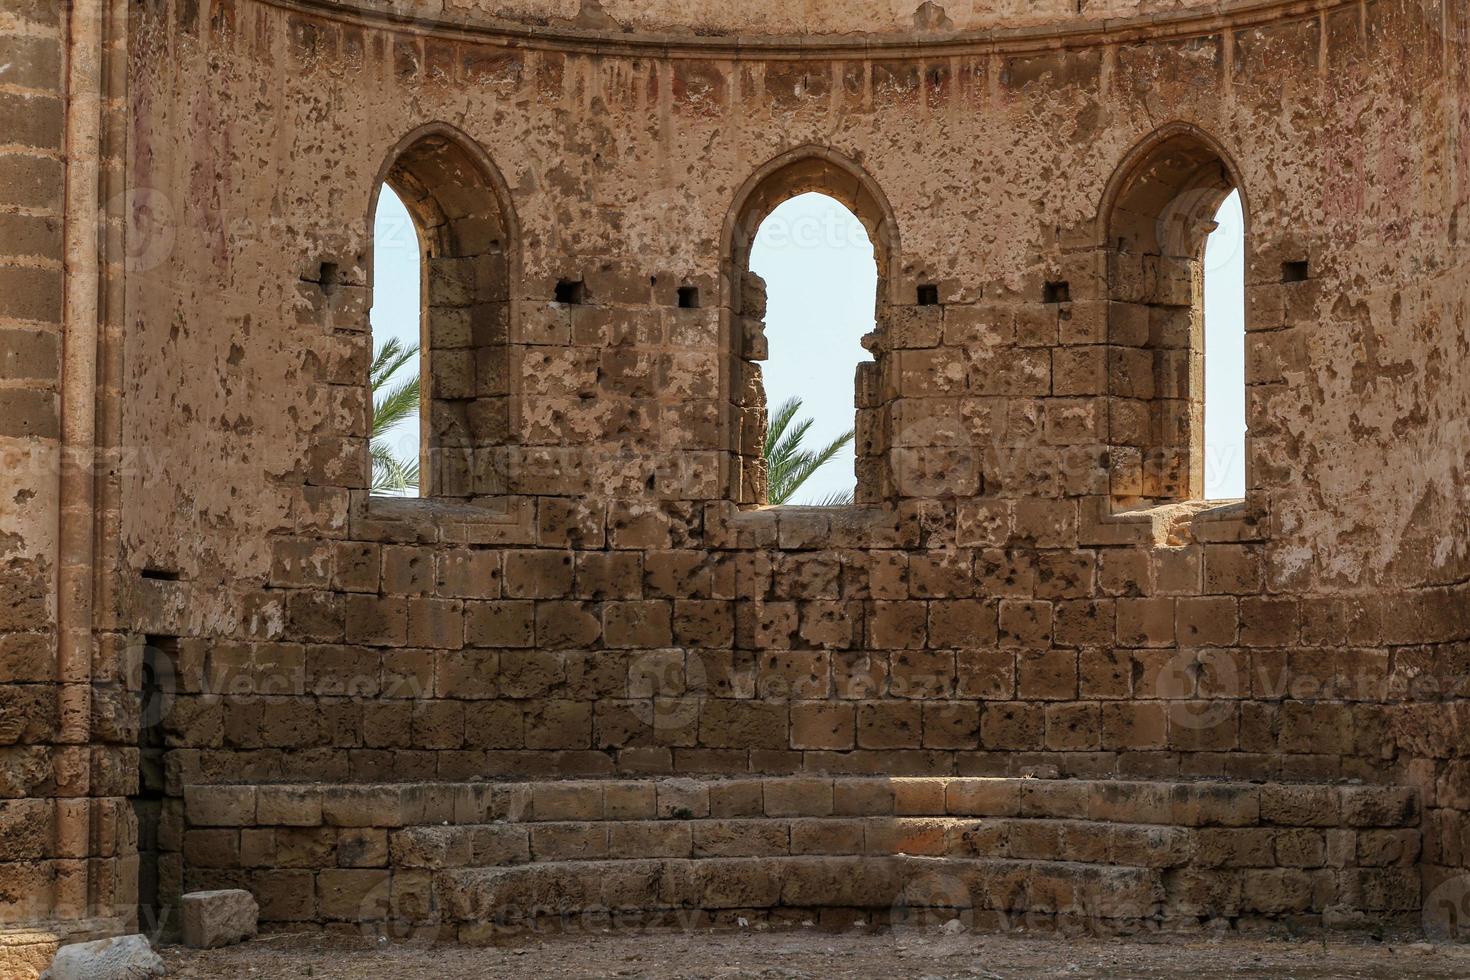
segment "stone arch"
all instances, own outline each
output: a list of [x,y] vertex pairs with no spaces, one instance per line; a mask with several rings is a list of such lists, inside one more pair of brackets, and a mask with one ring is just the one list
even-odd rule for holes
[[369,215],[375,215],[382,186],[390,186],[409,210],[419,237],[421,262],[422,438],[421,465],[424,496],[464,498],[504,493],[507,489],[504,446],[512,439],[516,385],[510,370],[511,284],[518,279],[519,228],[506,181],[477,142],[450,124],[436,122],[422,126],[400,139],[387,156],[373,185]]
[[1110,181],[1097,220],[1099,246],[1106,256],[1107,296],[1107,437],[1112,497],[1121,504],[1150,504],[1201,498],[1204,484],[1203,420],[1204,416],[1204,248],[1218,209],[1230,194],[1239,189],[1248,228],[1250,209],[1234,161],[1217,141],[1190,123],[1172,123],[1153,132],[1127,154]]
[[892,208],[876,182],[858,163],[824,146],[806,145],[784,152],[754,171],[737,192],[723,228],[720,295],[725,371],[725,445],[730,454],[729,488],[735,502],[748,506],[766,502],[766,474],[761,452],[766,430],[766,404],[759,360],[765,360],[765,284],[750,272],[750,249],[763,222],[782,203],[801,194],[816,192],[832,198],[848,209],[865,228],[872,243],[878,273],[875,318],[878,328],[862,340],[876,360],[859,365],[855,380],[857,503],[874,503],[892,495],[885,459],[887,407],[880,382],[884,359],[882,328],[893,294],[900,253],[898,229]]

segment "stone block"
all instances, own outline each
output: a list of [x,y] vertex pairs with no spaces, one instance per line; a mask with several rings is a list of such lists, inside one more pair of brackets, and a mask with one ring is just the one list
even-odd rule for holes
[[191,786],[185,788],[185,811],[190,824],[197,827],[232,827],[253,826],[256,821],[257,800],[255,787],[245,786]]
[[718,818],[761,816],[764,812],[763,783],[759,778],[715,781],[708,786],[710,816]]
[[833,802],[832,779],[811,777],[767,778],[763,783],[764,811],[768,817],[799,816],[819,817],[831,814]]
[[534,819],[541,821],[583,821],[602,820],[605,813],[605,798],[603,784],[596,782],[566,781],[537,784],[532,786],[532,802]]
[[[54,391],[20,388],[0,389],[0,437],[52,439],[58,438],[60,431],[59,403]],[[0,281],[0,291],[5,287]]]
[[708,783],[692,779],[665,779],[657,782],[656,795],[657,816],[661,819],[702,819],[710,816],[710,787]]
[[241,888],[185,893],[181,899],[182,937],[184,945],[195,949],[214,948],[239,943],[256,935],[259,907],[251,893]]
[[341,827],[397,827],[405,824],[400,788],[393,786],[339,786],[324,789],[322,795],[322,811],[325,824]]
[[1335,788],[1327,786],[1269,784],[1261,788],[1260,813],[1264,821],[1283,826],[1306,827],[1330,827],[1338,825],[1341,819],[1340,796]]
[[574,564],[571,552],[551,551],[513,551],[506,555],[504,561],[504,594],[514,598],[556,598],[568,596],[572,592],[574,577]]
[[469,646],[523,648],[532,646],[535,641],[534,603],[529,601],[488,601],[484,602],[466,602],[465,607],[465,641]]
[[766,857],[788,853],[788,823],[778,820],[740,819],[698,821],[693,827],[692,854],[699,858],[722,857]]
[[944,812],[958,816],[1008,817],[1020,814],[1022,784],[1019,780],[1004,779],[962,778],[949,781],[945,789]]
[[319,872],[317,884],[320,914],[324,919],[342,921],[355,924],[379,916],[389,897],[389,872],[381,869],[329,869]]
[[265,826],[318,826],[322,821],[321,793],[314,788],[284,786],[263,786],[256,789],[256,823]]
[[128,935],[90,942],[65,945],[59,948],[44,976],[49,980],[144,980],[151,977],[164,977],[167,972],[163,961],[152,949],[146,937],[139,935]]

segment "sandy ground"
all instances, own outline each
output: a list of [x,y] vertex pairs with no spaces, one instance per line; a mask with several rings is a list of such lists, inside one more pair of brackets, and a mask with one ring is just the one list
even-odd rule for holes
[[741,933],[600,934],[553,937],[509,947],[378,945],[361,937],[317,934],[267,935],[237,947],[211,951],[163,950],[171,978],[250,980],[385,978],[389,980],[446,980],[454,978],[541,977],[559,979],[605,977],[764,980],[850,978],[1187,978],[1198,980],[1232,977],[1307,978],[1470,978],[1470,946],[1305,940],[1162,938],[1149,941],[950,935],[938,930],[881,935],[834,935],[811,931],[761,933],[753,930]]

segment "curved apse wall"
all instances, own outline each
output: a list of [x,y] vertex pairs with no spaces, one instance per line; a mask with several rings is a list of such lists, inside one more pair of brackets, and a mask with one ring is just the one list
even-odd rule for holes
[[[1464,376],[1470,160],[1464,4],[1324,2],[1208,7],[1084,4],[1080,19],[988,5],[932,34],[914,34],[912,11],[876,4],[848,24],[813,6],[770,28],[825,36],[755,43],[698,34],[743,29],[711,6],[678,18],[656,5],[482,7],[444,3],[442,21],[286,1],[152,2],[131,25],[131,181],[170,202],[178,245],[129,279],[122,412],[125,440],[153,447],[161,464],[127,478],[117,545],[131,568],[179,568],[181,582],[119,582],[125,616],[140,633],[177,635],[192,690],[171,746],[185,779],[409,779],[531,772],[736,771],[1013,772],[1040,763],[1066,774],[1220,774],[1413,782],[1446,832],[1426,846],[1426,866],[1457,867],[1466,810],[1464,646],[1470,396]],[[880,461],[868,505],[835,513],[755,510],[736,491],[760,316],[732,296],[723,238],[741,187],[767,163],[800,146],[841,156],[883,193],[895,226],[875,342],[881,366],[857,388],[861,453]],[[1131,511],[1106,434],[1119,398],[1121,304],[1188,322],[1183,266],[1116,247],[1107,230],[1119,189],[1141,149],[1185,133],[1218,150],[1245,202],[1249,485],[1244,505],[1204,510],[1161,491]],[[462,457],[467,498],[388,508],[363,493],[372,190],[395,145],[433,123],[499,174],[515,240],[463,230],[512,253],[489,274],[453,247],[437,253],[445,319],[463,319],[432,380],[459,400],[495,399],[497,437]],[[667,717],[631,668],[656,662],[682,712]],[[484,274],[507,317],[475,319]],[[501,373],[481,373],[485,346],[506,351]],[[892,46],[846,36],[847,28],[894,34]],[[241,685],[213,701],[204,696],[221,677]],[[684,309],[677,290],[691,288],[708,302]],[[695,27],[682,41],[640,31]],[[1158,199],[1159,216],[1193,212]]]
[[[1213,14],[1222,6],[1209,0],[1030,0],[990,0],[961,4],[913,3],[908,0],[865,0],[838,8],[822,3],[745,5],[737,9],[703,0],[690,3],[637,0],[517,0],[508,3],[491,0],[306,0],[319,8],[387,12],[402,18],[510,25],[620,33],[659,32],[698,36],[835,35],[867,34],[923,37],[953,32],[1024,28],[1081,29],[1107,21],[1160,19],[1200,12]],[[1248,0],[1225,7],[1238,17],[1279,3]]]

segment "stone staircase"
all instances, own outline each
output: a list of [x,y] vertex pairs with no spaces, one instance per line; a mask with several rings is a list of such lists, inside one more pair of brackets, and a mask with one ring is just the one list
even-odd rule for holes
[[354,923],[367,930],[486,942],[528,930],[808,922],[828,927],[924,925],[958,919],[963,927],[985,930],[1063,930],[1107,934],[1154,930],[1416,926],[1420,901],[1418,799],[1407,787],[956,777],[902,778],[802,776],[497,783],[288,786],[190,786],[186,791],[185,863],[187,887],[243,886],[257,892],[266,922]]

